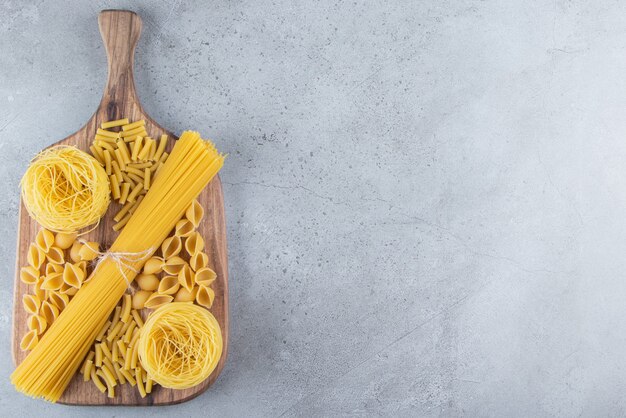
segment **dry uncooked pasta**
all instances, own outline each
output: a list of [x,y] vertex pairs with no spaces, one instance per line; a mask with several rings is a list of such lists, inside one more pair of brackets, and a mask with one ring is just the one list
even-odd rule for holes
[[105,171],[94,157],[76,148],[69,146],[56,146],[43,151],[37,155],[28,168],[21,181],[22,197],[26,208],[31,216],[46,229],[57,232],[72,233],[97,223],[107,210],[110,202],[110,196],[109,181]]
[[166,388],[181,389],[192,387],[200,383],[208,377],[217,365],[222,354],[223,344],[220,326],[215,318],[208,310],[188,302],[175,302],[162,306],[152,313],[142,328],[139,339],[139,355],[141,363],[150,376],[158,383]]

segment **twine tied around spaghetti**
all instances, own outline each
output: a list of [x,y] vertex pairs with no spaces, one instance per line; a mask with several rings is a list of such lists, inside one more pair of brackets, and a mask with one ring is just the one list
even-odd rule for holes
[[[142,251],[136,252],[115,252],[109,251],[101,252],[94,249],[90,245],[90,248],[99,256],[92,261],[95,263],[94,271],[100,263],[107,259],[112,260],[115,264],[126,282],[128,287],[130,287],[132,281],[128,279],[125,269],[132,270],[135,274],[139,274],[140,271],[134,267],[134,263],[145,261],[150,258],[155,249],[152,247]],[[82,239],[77,239],[81,244],[86,245],[86,241]]]

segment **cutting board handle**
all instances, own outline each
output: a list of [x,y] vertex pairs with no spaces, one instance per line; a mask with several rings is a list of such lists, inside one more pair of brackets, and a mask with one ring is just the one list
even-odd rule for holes
[[135,12],[124,10],[102,10],[98,17],[99,28],[106,50],[108,61],[108,79],[99,109],[106,109],[109,120],[120,118],[130,110],[125,107],[134,104],[140,106],[136,93],[133,74],[134,52],[141,33],[142,25],[141,19]]

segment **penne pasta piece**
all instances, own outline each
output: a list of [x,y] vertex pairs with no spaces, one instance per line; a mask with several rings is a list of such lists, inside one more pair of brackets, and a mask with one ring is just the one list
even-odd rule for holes
[[115,148],[114,148],[113,144],[108,142],[102,141],[95,141],[95,143],[93,143],[103,149],[103,159],[104,157],[104,151],[109,151],[110,153],[114,153]]
[[144,177],[144,181],[143,186],[145,191],[146,191],[150,188],[151,180],[150,175],[151,177],[151,172],[149,168],[145,168]]
[[126,125],[122,126],[122,131],[127,131],[135,129],[141,127],[145,126],[145,120],[141,120],[128,124],[124,124]]
[[98,128],[96,132],[96,135],[100,135],[106,137],[115,139],[119,138],[120,134],[118,132],[114,132],[110,131],[100,128]]
[[120,119],[112,121],[104,122],[100,125],[102,129],[106,129],[114,127],[118,127],[123,125],[127,125],[129,122],[128,118],[123,118],[125,119]]
[[102,382],[98,376],[96,372],[95,368],[92,368],[91,373],[91,379],[99,390],[103,393],[107,391],[107,388]]
[[121,184],[121,195],[119,201],[120,204],[124,204],[127,200],[128,195],[130,190],[130,184],[126,182],[125,182]]
[[92,144],[89,148],[93,157],[103,166],[104,166],[104,158],[100,150],[94,145],[96,144]]
[[138,184],[131,192],[128,196],[127,199],[129,201],[134,202],[136,199],[140,191],[143,187],[143,184]]
[[105,150],[104,150],[105,170],[107,175],[111,175],[112,171],[111,162],[112,161],[111,156],[111,152],[107,149]]
[[115,140],[117,139],[109,137],[101,135],[96,134],[94,140],[100,143],[106,143],[113,144],[117,141]]
[[132,215],[133,214],[129,213],[117,223],[112,226],[114,227],[112,227],[114,231],[118,231],[122,229],[127,223],[130,219]]
[[[110,175],[112,176],[109,176],[111,188],[111,193],[113,197],[113,199],[118,200],[121,196],[121,192],[119,182],[116,176],[114,175]],[[121,172],[120,175],[121,177]]]
[[[123,180],[122,173],[117,158],[116,158],[111,162],[112,170],[112,171],[118,181],[120,184]],[[116,150],[117,153],[120,150]]]
[[167,139],[168,139],[167,135],[161,135],[158,148],[157,149],[153,159],[156,161],[160,160],[161,157],[165,150],[167,143]]
[[125,294],[123,300],[123,305],[120,319],[123,323],[127,323],[129,320],[131,316],[131,306],[132,304],[131,299],[131,295],[129,294]]

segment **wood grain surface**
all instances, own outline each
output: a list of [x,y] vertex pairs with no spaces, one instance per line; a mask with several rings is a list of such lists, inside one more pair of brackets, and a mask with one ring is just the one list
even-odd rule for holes
[[[92,382],[83,382],[81,376],[75,376],[59,402],[66,404],[87,405],[163,405],[184,402],[202,393],[216,380],[224,366],[228,350],[228,323],[227,252],[223,198],[220,179],[217,175],[198,198],[205,210],[205,216],[198,229],[206,243],[205,251],[209,257],[209,266],[215,270],[218,278],[213,285],[216,295],[211,311],[220,323],[224,342],[223,355],[215,371],[201,384],[187,390],[171,390],[155,385],[153,392],[142,399],[136,389],[127,384],[116,387],[116,396],[110,399],[98,391]],[[133,12],[120,10],[104,10],[98,17],[99,27],[106,49],[108,60],[108,81],[100,105],[95,113],[82,129],[57,143],[74,145],[87,152],[97,130],[102,122],[126,117],[133,121],[145,119],[147,131],[154,139],[165,133],[169,136],[168,151],[172,148],[177,137],[160,126],[145,113],[137,97],[133,77],[134,50],[141,33],[142,23],[140,17]],[[14,362],[18,365],[26,356],[26,352],[22,352],[19,347],[20,340],[27,331],[26,321],[28,316],[22,305],[22,295],[33,291],[19,280],[19,267],[27,265],[27,249],[34,240],[40,226],[31,219],[22,203],[20,207],[16,259],[16,272],[14,292],[13,335],[12,345]],[[97,229],[83,237],[88,240],[100,242],[102,248],[108,248],[118,235],[111,228],[114,222],[112,218],[121,207],[118,203],[112,203],[106,215]]]

